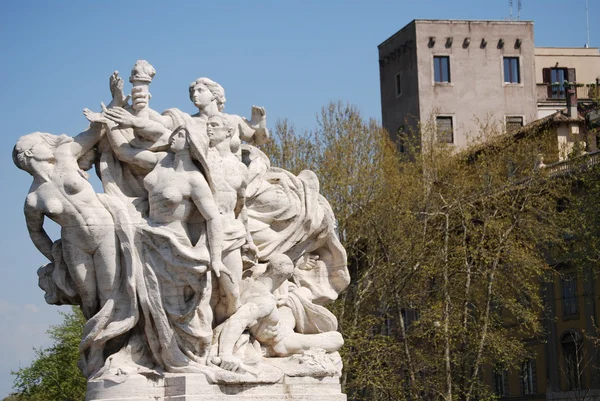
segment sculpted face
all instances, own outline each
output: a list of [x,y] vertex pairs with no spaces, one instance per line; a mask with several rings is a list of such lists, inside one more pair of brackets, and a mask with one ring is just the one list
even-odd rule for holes
[[210,141],[210,145],[213,146],[225,140],[229,136],[230,132],[230,127],[226,126],[221,116],[214,116],[209,119],[207,123],[207,134]]
[[190,97],[195,106],[199,109],[203,109],[210,105],[214,98],[212,92],[204,84],[200,83],[194,86],[190,91]]
[[147,83],[138,82],[134,82],[133,87],[131,92],[132,96],[132,105],[134,110],[138,111],[143,109],[148,106],[150,95],[148,85]]
[[180,129],[177,131],[172,135],[171,136],[169,140],[170,149],[176,152],[185,149],[187,146],[187,134],[185,129]]

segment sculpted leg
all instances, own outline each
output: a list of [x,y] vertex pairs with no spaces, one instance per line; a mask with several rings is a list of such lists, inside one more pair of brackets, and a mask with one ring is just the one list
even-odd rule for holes
[[93,257],[95,269],[95,274],[97,282],[97,290],[101,308],[105,304],[107,300],[113,298],[115,291],[118,291],[120,276],[120,265],[118,245],[118,241],[115,235],[111,233],[105,236],[101,242]]
[[272,350],[279,356],[288,356],[294,354],[299,354],[314,347],[323,349],[328,352],[333,352],[338,350],[342,347],[344,342],[341,334],[335,331],[316,334],[310,334],[290,333],[282,337],[282,340],[272,346]]
[[215,317],[218,325],[236,312],[240,305],[239,296],[239,287],[242,277],[242,268],[243,264],[240,249],[236,249],[229,252],[223,252],[223,263],[228,268],[231,273],[231,279],[225,274],[221,274],[219,281],[219,302],[215,311]]
[[94,259],[91,255],[71,244],[63,238],[63,256],[69,272],[74,282],[76,288],[82,300],[82,311],[86,319],[90,319],[98,310],[98,300],[96,282],[96,278],[94,266]]

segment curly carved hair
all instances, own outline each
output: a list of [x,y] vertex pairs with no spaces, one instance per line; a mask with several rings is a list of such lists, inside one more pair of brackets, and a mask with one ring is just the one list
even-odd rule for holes
[[190,84],[189,88],[190,98],[192,101],[192,93],[195,86],[201,84],[205,85],[211,92],[217,103],[218,108],[219,112],[223,110],[226,102],[225,93],[223,87],[214,81],[210,79],[205,77],[201,77],[196,80]]

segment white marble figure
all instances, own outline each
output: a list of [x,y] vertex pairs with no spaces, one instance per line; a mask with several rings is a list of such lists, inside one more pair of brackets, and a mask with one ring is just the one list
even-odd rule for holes
[[305,334],[295,333],[292,327],[281,324],[276,298],[272,293],[293,275],[294,267],[293,263],[289,257],[281,254],[273,256],[267,265],[266,270],[255,278],[251,277],[247,278],[241,283],[240,298],[242,305],[222,326],[218,339],[218,356],[213,358],[213,363],[218,364],[221,368],[235,372],[244,368],[241,359],[234,355],[234,350],[236,343],[246,329],[265,349],[267,356],[278,357],[288,356],[301,353],[312,348],[321,348],[328,352],[333,352],[339,350],[343,344],[343,339],[340,333],[336,331],[331,331],[315,334]]
[[[34,177],[25,205],[26,222],[33,244],[51,261],[37,271],[48,303],[80,305],[87,320],[80,348],[82,370],[89,380],[123,381],[137,373],[160,375],[186,373],[203,374],[212,383],[274,383],[283,375],[320,377],[339,374],[337,350],[343,345],[343,338],[337,331],[337,318],[322,305],[336,299],[349,283],[346,254],[336,234],[335,216],[326,200],[319,193],[319,179],[309,170],[297,175],[270,165],[268,157],[256,147],[269,139],[264,108],[252,106],[251,119],[223,113],[225,90],[209,78],[199,78],[189,86],[189,97],[199,112],[191,115],[174,108],[160,114],[149,107],[149,86],[157,72],[146,60],[138,60],[130,73],[131,94],[126,96],[117,70],[108,79],[113,100],[99,112],[83,109],[90,128],[73,138],[36,132],[19,138],[13,152],[14,163]],[[61,238],[54,242],[42,227],[46,216],[61,225]],[[96,193],[83,172],[94,164],[105,192]]]
[[61,226],[62,254],[77,292],[81,299],[82,311],[87,319],[92,318],[109,297],[119,275],[116,241],[111,215],[104,207],[87,178],[87,174],[80,169],[77,162],[79,158],[94,146],[99,139],[100,130],[90,129],[73,138],[66,135],[59,136],[38,132],[26,135],[19,139],[13,150],[13,158],[16,165],[33,176],[34,180],[25,203],[25,215],[30,236],[35,246],[51,262],[55,262],[53,254],[53,243],[43,227],[44,218],[48,217]]

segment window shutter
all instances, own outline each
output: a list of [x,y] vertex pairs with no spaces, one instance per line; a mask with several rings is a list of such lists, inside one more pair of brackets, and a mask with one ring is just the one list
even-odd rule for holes
[[567,80],[570,82],[576,82],[576,69],[574,68],[568,68],[567,73]]
[[551,68],[543,68],[542,73],[543,83],[547,84],[547,97],[550,98],[552,97],[551,74]]
[[551,69],[549,68],[543,68],[542,73],[543,83],[551,83]]

